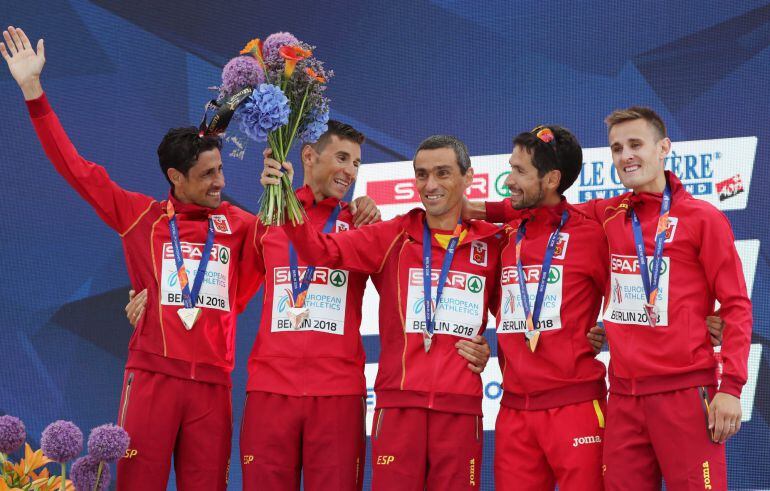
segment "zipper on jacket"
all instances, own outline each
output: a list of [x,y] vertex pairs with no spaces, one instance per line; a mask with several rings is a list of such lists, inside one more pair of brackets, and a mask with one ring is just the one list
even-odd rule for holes
[[120,420],[118,426],[122,427],[124,426],[127,409],[130,397],[131,388],[132,380],[133,382],[134,373],[130,372],[128,376],[124,398],[123,407],[122,407]]
[[384,408],[381,408],[377,416],[376,425],[376,429],[374,437],[376,439],[378,439],[380,434],[382,422],[382,420],[384,412]]

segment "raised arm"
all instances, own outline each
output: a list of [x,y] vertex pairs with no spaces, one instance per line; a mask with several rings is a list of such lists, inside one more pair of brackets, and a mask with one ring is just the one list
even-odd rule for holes
[[99,216],[112,228],[122,235],[128,232],[142,214],[146,212],[153,201],[150,197],[137,193],[126,191],[111,181],[105,169],[82,158],[74,147],[49,104],[43,90],[40,79],[45,60],[43,39],[38,40],[36,52],[23,30],[11,27],[3,33],[4,42],[0,44],[0,53],[6,61],[10,72],[22,91],[34,126],[46,154],[56,169],[65,179],[96,211]]

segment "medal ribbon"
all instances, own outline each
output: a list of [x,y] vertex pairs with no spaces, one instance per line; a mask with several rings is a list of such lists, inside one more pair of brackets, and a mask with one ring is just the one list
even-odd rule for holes
[[[424,306],[426,322],[426,335],[430,337],[433,335],[435,323],[435,313],[433,312],[431,294],[432,257],[431,248],[431,231],[425,219],[423,231],[423,274],[424,296]],[[442,293],[461,233],[462,233],[462,219],[460,218],[451,238],[447,246],[445,254],[437,284],[436,303],[436,310],[438,310]]]
[[[289,256],[291,284],[292,282],[291,307],[303,308],[307,293],[315,271],[315,266],[308,265],[302,278],[300,279],[297,254],[293,244],[289,240]],[[331,233],[341,209],[340,205],[334,207],[323,229],[323,233]]]
[[652,278],[650,278],[650,270],[648,267],[643,236],[640,221],[635,211],[631,209],[631,217],[636,251],[638,260],[647,302],[650,306],[654,306],[656,300],[661,270],[663,252],[671,202],[671,193],[669,185],[667,183],[663,193],[660,212],[655,237],[655,245],[652,263]]
[[535,331],[540,315],[550,269],[556,245],[558,241],[561,229],[562,229],[569,217],[568,210],[563,210],[561,219],[555,231],[551,235],[547,244],[536,295],[534,309],[531,308],[529,297],[526,286],[526,279],[523,266],[521,260],[521,244],[525,236],[527,219],[522,221],[517,231],[516,240],[516,262],[522,305],[526,318],[526,326],[528,331]]
[[204,249],[193,284],[192,291],[190,289],[189,281],[183,257],[179,235],[179,230],[174,207],[171,201],[167,201],[166,208],[166,212],[169,219],[169,225],[170,237],[179,281],[182,292],[183,301],[185,308],[194,308],[203,282],[213,246],[215,231],[213,221],[209,216],[208,223],[208,231]]

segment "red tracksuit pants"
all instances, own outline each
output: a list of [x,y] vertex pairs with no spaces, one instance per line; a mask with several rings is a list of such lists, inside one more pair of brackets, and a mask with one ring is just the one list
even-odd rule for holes
[[601,472],[602,458],[602,442],[604,438],[604,413],[606,404],[604,400],[595,400],[542,410],[517,410],[502,406],[498,414],[495,431],[495,488],[499,491],[552,491],[557,483],[560,491],[599,491],[603,489]]
[[422,408],[380,408],[375,413],[372,432],[372,491],[447,491],[480,489],[480,482],[483,447],[483,425],[482,416],[441,412]]
[[130,447],[117,466],[117,491],[166,491],[173,453],[177,488],[186,491],[224,491],[227,486],[232,430],[231,389],[226,386],[176,378],[159,373],[127,368],[125,372],[118,421],[130,435]]
[[301,480],[306,491],[326,490],[358,491],[362,489],[366,447],[365,434],[366,407],[364,396],[292,396],[256,391],[247,394],[242,423],[240,441],[243,489],[249,491],[286,491],[299,490]]
[[[623,490],[660,490],[662,477],[668,491],[697,490],[727,490],[725,446],[711,442],[707,421],[706,408],[701,395],[701,388],[694,387],[674,391],[642,396],[631,396],[611,394],[609,398],[604,456],[605,474],[605,487],[608,491]],[[714,396],[714,387],[707,390],[709,402]]]

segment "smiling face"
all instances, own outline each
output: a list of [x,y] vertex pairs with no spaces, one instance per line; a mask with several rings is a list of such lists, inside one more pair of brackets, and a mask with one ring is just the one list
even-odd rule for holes
[[192,203],[204,207],[215,209],[221,204],[221,192],[225,185],[221,155],[219,150],[215,148],[200,153],[197,159],[189,170],[186,175],[174,168],[168,169],[168,176],[174,187],[174,197],[185,203]]
[[336,135],[331,135],[319,153],[310,145],[305,146],[302,151],[302,156],[305,169],[305,181],[311,188],[317,201],[332,197],[342,199],[355,181],[361,161],[361,145],[347,138],[341,138]]
[[456,220],[462,207],[462,202],[465,191],[472,181],[473,169],[469,168],[463,176],[455,152],[451,147],[434,149],[426,149],[418,151],[414,159],[414,167],[417,190],[428,215],[438,218],[443,218],[451,215],[451,220]]
[[524,147],[518,144],[514,148],[509,160],[511,171],[505,181],[505,185],[510,190],[511,194],[510,198],[513,208],[518,209],[530,208],[540,206],[544,200],[546,194],[546,190],[543,183],[544,179],[539,176],[537,168],[533,165],[532,154]]
[[636,192],[661,192],[665,186],[664,159],[670,150],[671,144],[669,138],[662,138],[652,125],[644,119],[636,119],[619,123],[612,126],[609,132],[609,143],[615,169],[624,186]]

